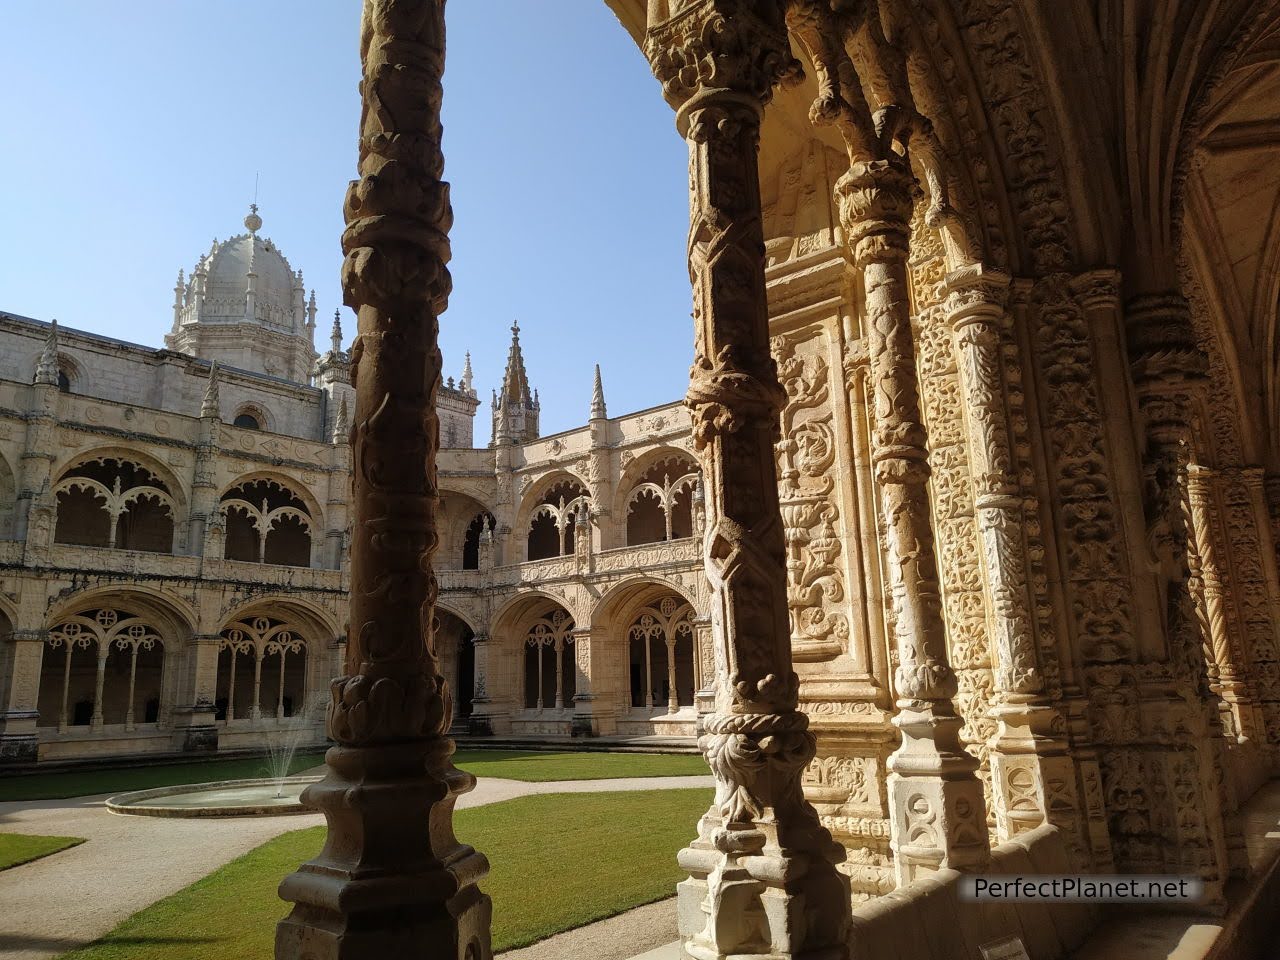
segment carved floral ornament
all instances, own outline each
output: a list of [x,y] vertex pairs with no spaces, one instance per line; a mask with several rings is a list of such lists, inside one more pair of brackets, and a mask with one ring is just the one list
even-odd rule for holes
[[164,644],[160,633],[143,618],[127,612],[109,608],[88,610],[61,620],[47,632],[47,641],[51,648],[97,648],[99,656],[105,657],[113,645],[120,650],[151,650],[157,643]]

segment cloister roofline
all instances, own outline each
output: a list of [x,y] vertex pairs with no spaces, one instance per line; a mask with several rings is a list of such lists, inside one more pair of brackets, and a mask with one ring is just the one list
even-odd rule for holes
[[[603,418],[606,422],[615,423],[667,410],[683,410],[683,399],[677,399],[619,415]],[[517,447],[529,447],[551,440],[564,438],[575,435],[588,433],[590,429],[590,424],[585,423],[555,433],[541,435],[535,439],[516,444]]]
[[[70,342],[78,339],[117,349],[122,348],[142,355],[138,358],[155,362],[176,361],[185,363],[190,370],[206,377],[212,362],[193,355],[163,347],[158,348],[66,326],[60,320],[58,328],[60,345],[65,348]],[[220,375],[231,375],[249,380],[270,383],[319,394],[323,391],[308,384],[269,374],[252,371],[218,361]],[[0,311],[0,328],[9,321],[14,326],[29,325],[41,331],[48,331],[51,326],[49,322],[5,311]]]

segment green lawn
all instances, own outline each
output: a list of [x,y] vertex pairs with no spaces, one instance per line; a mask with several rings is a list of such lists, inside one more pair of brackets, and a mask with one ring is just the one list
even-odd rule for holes
[[[203,783],[233,779],[265,777],[270,774],[266,756],[224,760],[185,762],[159,765],[12,776],[0,781],[0,801],[53,799],[125,792],[186,783]],[[312,752],[294,757],[290,770],[294,773],[323,762],[323,752]]]
[[533,782],[690,775],[695,776],[711,775],[706,763],[700,755],[573,752],[543,752],[488,750],[460,750],[454,757],[454,764],[480,777],[504,778]]
[[0,871],[50,855],[85,842],[84,838],[57,836],[48,836],[0,833]]
[[[537,782],[625,777],[709,775],[708,767],[699,755],[668,755],[652,754],[467,750],[456,753],[454,763],[478,776]],[[127,792],[171,785],[267,776],[268,768],[266,758],[244,758],[101,770],[21,775],[0,780],[0,801],[50,799]],[[289,772],[296,773],[323,763],[323,753],[311,752],[295,757]]]
[[[705,812],[712,795],[710,790],[684,789],[671,791],[536,795],[456,813],[457,835],[487,854],[494,867],[482,886],[494,901],[494,951],[516,947],[674,894],[674,885],[684,876],[675,861],[676,852],[694,837],[697,819]],[[320,850],[324,828],[313,828],[282,835],[130,918],[97,943],[64,955],[69,960],[235,960],[257,960],[271,955],[275,923],[288,911],[275,895],[280,878]]]

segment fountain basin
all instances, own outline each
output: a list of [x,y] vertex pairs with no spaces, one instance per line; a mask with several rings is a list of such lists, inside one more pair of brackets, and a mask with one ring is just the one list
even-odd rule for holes
[[305,787],[322,779],[318,776],[304,777],[248,779],[162,787],[116,795],[106,800],[106,807],[113,814],[177,818],[267,816],[315,812],[301,802],[300,795]]

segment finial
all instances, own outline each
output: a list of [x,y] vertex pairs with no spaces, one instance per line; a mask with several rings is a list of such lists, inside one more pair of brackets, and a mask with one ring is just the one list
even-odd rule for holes
[[349,420],[347,400],[344,395],[340,401],[339,407],[335,417],[332,438],[333,444],[347,442],[349,430]]
[[590,411],[590,419],[605,419],[607,415],[600,366],[596,363],[595,368],[593,392]]
[[513,340],[518,340],[520,330],[518,320],[514,321],[512,327],[510,328],[513,335]]
[[341,353],[343,336],[340,319],[340,309],[335,309],[334,314],[333,324],[331,332],[331,349],[334,354]]
[[220,368],[216,358],[211,365],[206,389],[203,399],[200,412],[201,418],[220,418],[219,378]]
[[471,362],[470,352],[466,352],[464,359],[464,367],[460,381],[460,386],[468,393],[474,396],[473,382],[474,378]]
[[249,230],[251,235],[256,235],[257,230],[261,228],[263,220],[258,215],[258,206],[256,202],[250,204],[250,212],[244,219],[244,225]]
[[57,386],[59,381],[58,346],[58,331],[57,322],[54,318],[50,324],[49,333],[44,347],[38,359],[34,381],[36,384]]

